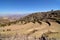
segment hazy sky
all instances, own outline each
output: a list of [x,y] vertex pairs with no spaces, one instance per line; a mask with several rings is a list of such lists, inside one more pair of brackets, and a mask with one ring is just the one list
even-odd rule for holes
[[57,10],[59,10],[60,8],[60,0],[0,0],[0,15],[4,14],[2,15],[11,14],[17,14],[21,13],[19,14],[26,13],[37,12],[41,11],[39,12],[43,11],[47,11],[52,9]]

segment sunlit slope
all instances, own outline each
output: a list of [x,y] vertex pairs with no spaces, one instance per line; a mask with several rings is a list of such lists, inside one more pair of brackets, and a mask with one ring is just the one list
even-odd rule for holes
[[[43,33],[46,33],[46,32],[51,31],[51,32],[60,32],[59,30],[60,30],[60,24],[57,23],[56,22],[50,22],[51,23],[51,26],[48,25],[46,22],[42,22],[42,24],[40,24],[36,22],[35,24],[31,22],[23,25],[16,24],[16,25],[7,26],[3,28],[0,28],[1,30],[5,30],[5,31],[1,31],[2,34],[6,34],[6,35],[11,34],[14,35],[16,32],[18,34],[21,35],[21,34],[24,34],[29,36],[36,36],[36,37],[40,37]],[[8,29],[10,29],[10,31]],[[8,31],[7,31],[8,30]]]
[[[3,24],[2,23],[0,24],[0,33],[3,35],[4,34],[4,35],[10,35],[11,37],[12,35],[16,35],[17,33],[19,35],[33,36],[33,37],[37,37],[38,38],[38,37],[41,37],[43,34],[47,34],[49,37],[54,37],[55,34],[55,37],[57,37],[57,38],[60,37],[60,11],[39,12],[31,14],[19,19],[19,20],[15,20],[16,21],[9,22],[4,24]],[[52,32],[50,33],[50,32]],[[48,33],[48,34],[47,33]],[[52,35],[52,36],[51,36]],[[58,36],[59,35],[59,36]]]

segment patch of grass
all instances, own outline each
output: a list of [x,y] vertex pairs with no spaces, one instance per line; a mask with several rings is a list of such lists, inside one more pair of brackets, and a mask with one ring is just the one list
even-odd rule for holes
[[12,36],[16,34],[16,32],[14,31],[3,31],[5,32],[0,32],[0,35],[6,36],[10,36],[8,35]]
[[50,32],[48,33],[45,34],[49,37],[47,38],[60,38],[60,33],[58,32]]

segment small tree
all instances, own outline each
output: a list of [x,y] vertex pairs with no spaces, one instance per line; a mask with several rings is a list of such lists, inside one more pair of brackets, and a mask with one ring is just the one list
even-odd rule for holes
[[10,26],[12,24],[10,22],[6,25]]
[[51,23],[47,21],[46,22],[50,27],[51,25]]
[[11,29],[7,29],[7,31],[11,31]]
[[6,24],[1,24],[2,27],[6,26]]

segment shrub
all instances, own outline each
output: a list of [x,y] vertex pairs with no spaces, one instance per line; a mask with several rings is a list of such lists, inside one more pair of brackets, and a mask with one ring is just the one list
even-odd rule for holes
[[43,23],[38,20],[36,21],[40,24],[41,24]]
[[46,23],[50,26],[51,25],[50,22],[46,21]]
[[6,24],[9,26],[12,24],[10,23]]
[[4,29],[3,32],[5,31]]
[[2,27],[6,26],[6,24],[1,24]]
[[60,21],[56,20],[57,23],[60,24]]
[[11,31],[11,29],[7,29],[7,31]]

